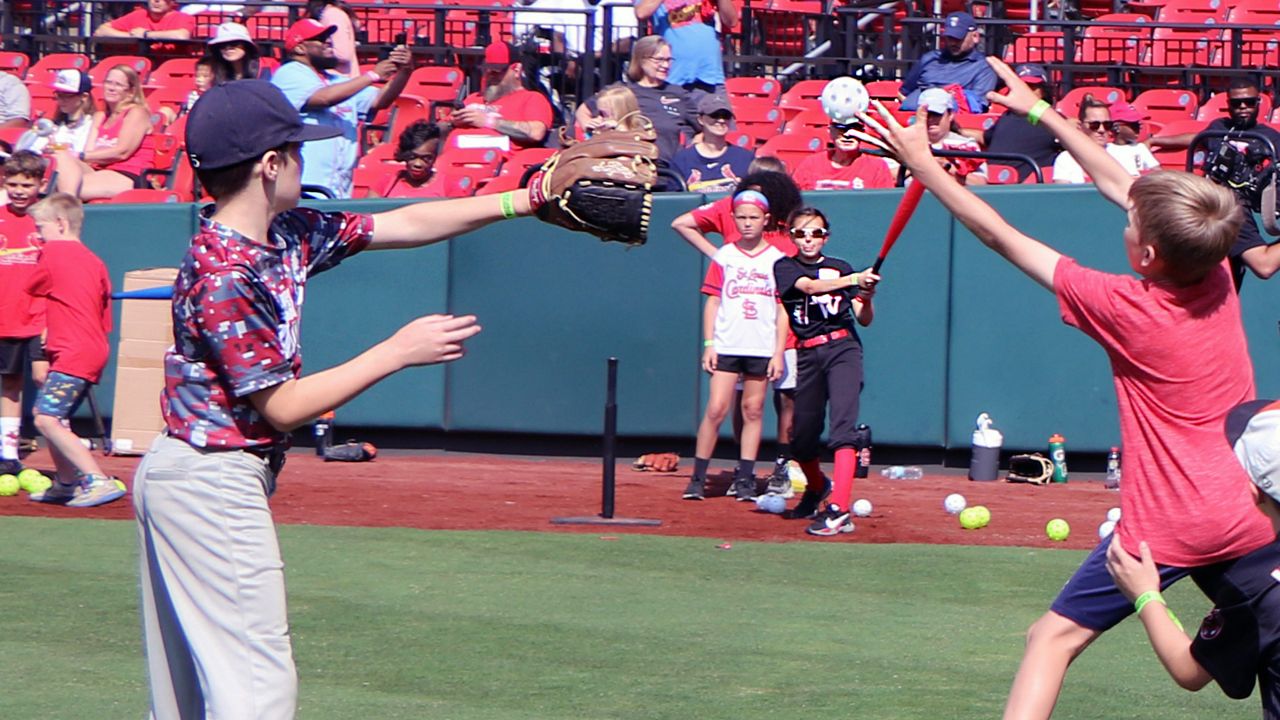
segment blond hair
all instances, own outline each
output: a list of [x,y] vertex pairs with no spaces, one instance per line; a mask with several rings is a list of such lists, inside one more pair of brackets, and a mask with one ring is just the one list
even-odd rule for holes
[[603,111],[607,108],[611,115],[609,119],[617,122],[617,128],[623,130],[635,130],[645,128],[651,125],[647,118],[640,113],[638,102],[632,90],[624,86],[614,85],[603,90],[596,96],[596,106],[603,117]]
[[36,203],[28,210],[28,214],[37,222],[49,222],[61,219],[67,224],[68,230],[78,238],[83,227],[84,216],[83,203],[73,194],[59,192],[50,195]]
[[119,102],[115,108],[107,108],[108,115],[117,112],[127,111],[136,104],[146,110],[148,109],[143,91],[141,79],[137,71],[128,64],[118,64],[110,68],[107,74],[118,71],[126,76],[129,87],[124,98]]
[[632,45],[631,57],[627,72],[628,78],[633,82],[638,82],[644,78],[642,62],[658,53],[659,49],[670,45],[665,39],[658,35],[650,35],[639,39]]
[[1174,282],[1188,284],[1197,282],[1223,261],[1235,240],[1242,222],[1240,207],[1232,192],[1202,177],[1179,171],[1159,171],[1135,180],[1130,188],[1129,196],[1133,203],[1140,240],[1155,246],[1164,266],[1164,275]]

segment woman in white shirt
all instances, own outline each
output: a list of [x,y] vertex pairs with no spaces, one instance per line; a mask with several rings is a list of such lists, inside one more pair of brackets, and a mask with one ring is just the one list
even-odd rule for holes
[[[1122,165],[1130,175],[1136,177],[1159,168],[1159,164],[1146,146],[1136,142],[1137,132],[1140,128],[1141,116],[1133,106],[1123,102],[1110,106],[1090,96],[1086,96],[1080,107],[1079,124],[1083,131]],[[1055,160],[1053,168],[1053,183],[1058,184],[1083,184],[1092,182],[1075,159],[1067,152],[1061,152]],[[1112,142],[1117,126],[1126,139],[1120,143]],[[1117,121],[1112,114],[1113,109],[1121,119]]]
[[87,143],[96,106],[92,96],[92,82],[87,73],[72,69],[65,69],[57,72],[53,84],[57,106],[57,110],[53,117],[44,122],[38,120],[35,126],[20,137],[14,149],[44,152],[52,144],[54,149],[66,149],[75,154],[84,151]]

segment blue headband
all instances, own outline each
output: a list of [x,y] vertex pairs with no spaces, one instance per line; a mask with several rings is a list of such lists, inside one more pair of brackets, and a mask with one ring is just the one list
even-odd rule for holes
[[766,213],[769,211],[769,203],[767,199],[761,192],[754,190],[744,190],[734,196],[732,204],[735,209],[740,205],[747,204],[758,206]]

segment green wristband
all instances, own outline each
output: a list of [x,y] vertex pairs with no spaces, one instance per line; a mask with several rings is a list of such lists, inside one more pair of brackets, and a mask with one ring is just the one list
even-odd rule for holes
[[715,341],[711,340],[704,340],[704,347],[708,348],[713,346]]
[[514,191],[508,191],[500,194],[500,206],[504,219],[512,219],[517,217],[514,200]]
[[1150,602],[1154,601],[1167,606],[1166,602],[1159,591],[1148,591],[1140,595],[1134,602],[1135,613],[1140,614],[1145,606]]
[[1038,124],[1043,114],[1052,107],[1046,100],[1040,100],[1031,107],[1026,116],[1029,123],[1033,125]]

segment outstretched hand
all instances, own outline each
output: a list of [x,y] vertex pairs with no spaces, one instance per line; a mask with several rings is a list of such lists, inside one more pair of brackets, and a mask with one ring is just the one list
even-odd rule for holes
[[1035,104],[1042,100],[1008,65],[998,58],[988,56],[986,60],[1009,90],[1007,94],[988,92],[986,96],[989,101],[1003,106],[1016,113],[1023,116],[1027,115]]
[[464,353],[464,341],[480,332],[481,328],[474,315],[458,316],[435,314],[421,317],[409,323],[396,332],[388,341],[402,367],[450,362],[461,358]]
[[908,126],[901,125],[889,110],[877,100],[873,100],[872,104],[880,117],[878,120],[867,113],[860,113],[861,120],[878,133],[895,156],[910,168],[914,169],[922,163],[933,161],[927,132],[927,110],[923,105],[917,109],[916,122]]

